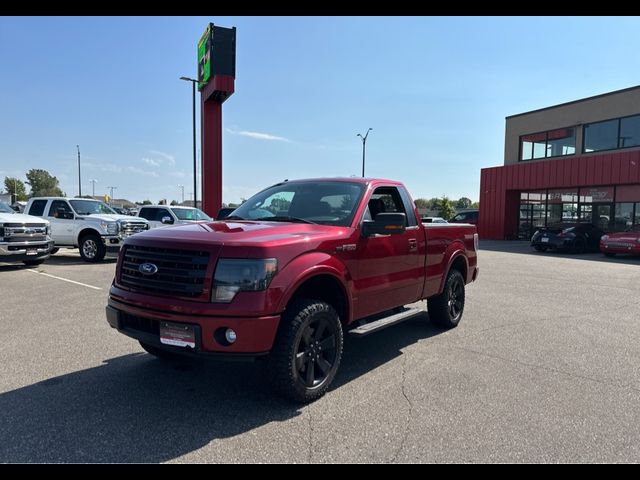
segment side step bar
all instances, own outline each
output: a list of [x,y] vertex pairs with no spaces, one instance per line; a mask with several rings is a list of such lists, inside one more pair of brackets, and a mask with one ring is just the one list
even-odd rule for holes
[[410,308],[400,312],[364,324],[348,332],[351,334],[361,336],[367,335],[412,318],[418,315],[427,312],[423,309],[419,308]]

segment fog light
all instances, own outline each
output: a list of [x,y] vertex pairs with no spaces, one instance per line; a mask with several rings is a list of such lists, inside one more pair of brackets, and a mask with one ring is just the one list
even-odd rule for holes
[[236,341],[237,337],[236,333],[233,329],[227,328],[225,332],[225,337],[226,341],[230,344],[232,344]]

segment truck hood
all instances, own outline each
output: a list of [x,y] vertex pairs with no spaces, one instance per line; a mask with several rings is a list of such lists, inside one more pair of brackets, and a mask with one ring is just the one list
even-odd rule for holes
[[39,217],[28,215],[22,214],[0,213],[0,223],[35,223],[48,225],[49,221]]
[[86,215],[76,217],[80,219],[99,222],[111,222],[120,220],[134,222],[147,223],[147,221],[140,217],[134,217],[125,215],[113,214],[93,214],[91,215]]
[[274,247],[295,244],[307,244],[309,249],[315,248],[324,241],[331,240],[340,240],[349,236],[353,233],[353,229],[349,227],[295,223],[273,222],[228,222],[221,221],[215,222],[188,224],[146,231],[136,235],[132,243],[144,242],[146,240],[158,240],[162,242],[178,242],[215,244],[229,246],[243,246]]

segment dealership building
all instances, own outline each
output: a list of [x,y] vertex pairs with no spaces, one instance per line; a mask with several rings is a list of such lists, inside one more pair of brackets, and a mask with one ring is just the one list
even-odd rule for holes
[[622,231],[640,223],[640,86],[630,88],[506,117],[504,166],[481,169],[479,235],[485,239],[519,239],[528,240],[537,228],[559,223],[591,222],[610,232]]

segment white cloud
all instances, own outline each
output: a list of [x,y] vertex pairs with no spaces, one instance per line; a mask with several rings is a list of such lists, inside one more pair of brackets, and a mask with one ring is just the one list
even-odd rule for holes
[[144,170],[136,167],[130,166],[129,166],[125,169],[129,172],[141,175],[156,177],[158,177],[159,176],[157,172]]
[[175,172],[170,172],[169,175],[173,177],[183,178],[187,176],[184,172],[178,171],[173,171]]
[[161,166],[161,162],[157,160],[151,159],[153,158],[143,157],[142,160],[142,162],[150,166],[157,167]]
[[243,136],[259,140],[276,141],[280,141],[290,143],[292,141],[284,137],[274,135],[266,133],[257,132],[249,131],[241,131],[233,130],[229,128],[226,128],[226,131],[231,134],[236,135]]
[[153,155],[162,157],[164,159],[164,163],[169,164],[167,165],[174,166],[176,163],[175,158],[174,156],[161,151],[152,150],[149,152]]

